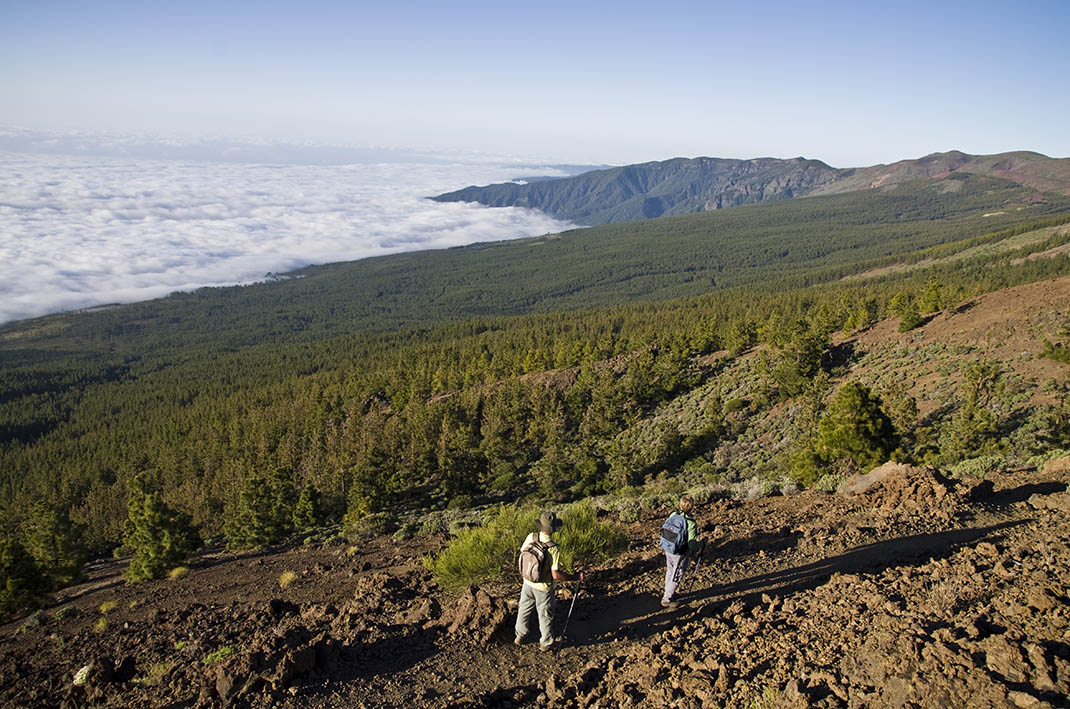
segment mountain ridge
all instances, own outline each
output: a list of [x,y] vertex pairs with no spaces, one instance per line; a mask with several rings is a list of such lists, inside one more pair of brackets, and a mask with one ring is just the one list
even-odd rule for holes
[[1070,195],[1070,158],[1053,158],[1027,150],[987,155],[973,155],[954,150],[891,163],[857,168],[834,168],[819,160],[801,157],[737,159],[703,157],[670,159],[596,170],[570,177],[544,180],[529,184],[503,183],[480,187],[472,186],[430,198],[439,202],[466,201],[493,207],[515,206],[536,209],[558,218],[589,226],[708,211],[749,204],[886,187],[915,179],[947,177],[956,172],[996,177],[1044,191]]

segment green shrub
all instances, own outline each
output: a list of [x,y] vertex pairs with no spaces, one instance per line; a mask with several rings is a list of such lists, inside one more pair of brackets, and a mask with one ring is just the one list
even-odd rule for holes
[[759,695],[751,699],[748,705],[748,709],[774,709],[782,705],[782,695],[779,689],[771,686],[766,686]]
[[180,566],[172,569],[168,574],[168,578],[173,581],[178,580],[186,576],[189,572],[189,568],[185,566]]
[[1067,347],[1060,343],[1053,344],[1051,341],[1046,339],[1043,344],[1043,349],[1041,357],[1051,359],[1057,362],[1066,363],[1070,363],[1070,347]]
[[[515,566],[520,547],[527,535],[536,529],[540,509],[501,505],[496,514],[485,525],[462,531],[438,557],[426,563],[439,583],[446,590],[456,590],[465,586],[516,575]],[[613,556],[626,548],[627,534],[613,525],[598,521],[594,505],[587,501],[568,506],[561,514],[563,527],[555,536],[561,550],[561,565],[567,569],[576,564],[590,563]]]
[[724,406],[724,413],[726,416],[749,407],[749,403],[746,399],[740,398],[732,398]]
[[351,541],[363,538],[393,533],[398,527],[398,522],[396,516],[388,512],[378,512],[367,514],[355,519],[349,518],[345,520],[344,536]]
[[210,665],[233,655],[237,654],[238,651],[236,647],[229,645],[221,647],[215,651],[206,655],[202,659],[202,663],[205,665]]
[[790,496],[795,495],[801,492],[801,488],[794,480],[781,484],[779,491],[781,496]]
[[738,500],[752,500],[771,496],[779,489],[780,483],[772,480],[753,477],[735,484],[732,487],[733,496]]
[[72,605],[67,605],[55,610],[54,617],[58,620],[62,620],[76,616],[78,612],[77,608]]
[[640,507],[637,503],[629,502],[620,507],[617,512],[618,519],[622,522],[627,523],[632,523],[638,521],[640,514]]
[[420,526],[416,523],[410,521],[402,523],[393,535],[393,539],[396,541],[405,541],[414,538],[420,530]]
[[675,493],[669,493],[662,492],[645,494],[640,499],[641,508],[646,510],[659,511],[676,507],[679,501],[680,495]]
[[724,496],[727,490],[725,486],[716,482],[708,482],[708,483],[690,487],[686,490],[686,494],[691,497],[696,506],[700,507],[708,505],[714,500]]
[[561,514],[563,525],[556,538],[561,550],[561,564],[566,568],[571,568],[575,565],[586,565],[615,556],[626,549],[628,538],[624,531],[612,524],[599,522],[594,506],[588,499],[567,507]]
[[99,612],[105,615],[109,613],[113,610],[118,607],[118,602],[114,600],[110,600],[101,603],[99,607]]
[[835,493],[844,480],[843,476],[836,474],[824,474],[813,484],[813,489],[830,494]]
[[448,531],[448,519],[449,515],[443,510],[427,511],[420,520],[417,534],[420,536],[430,536]]
[[20,631],[26,631],[45,626],[49,620],[42,610],[36,610],[23,622]]
[[432,561],[430,567],[439,585],[448,590],[454,590],[500,577],[514,568],[515,560],[525,537],[535,529],[539,512],[533,508],[523,509],[504,505],[499,507],[497,515],[484,526],[471,528],[460,532],[439,556]]
[[950,467],[949,472],[956,477],[968,477],[983,478],[988,475],[998,471],[1005,467],[1007,461],[1001,456],[983,456],[962,461]]
[[279,585],[282,589],[286,589],[294,583],[298,579],[298,574],[293,571],[288,570],[281,574],[278,580]]
[[176,661],[172,660],[153,664],[149,669],[146,675],[133,680],[134,683],[141,686],[155,686],[159,685],[162,679],[177,665]]
[[1070,450],[1060,448],[1051,450],[1045,452],[1031,457],[1025,461],[1026,465],[1039,467],[1049,460],[1070,456]]
[[466,510],[471,508],[474,504],[473,499],[470,495],[465,494],[461,494],[453,497],[449,502],[447,506],[447,510]]

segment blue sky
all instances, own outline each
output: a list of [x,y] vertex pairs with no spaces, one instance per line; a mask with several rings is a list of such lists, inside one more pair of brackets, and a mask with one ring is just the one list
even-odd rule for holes
[[0,123],[38,130],[75,130],[310,141],[351,145],[474,150],[559,161],[624,163],[684,156],[819,158],[837,167],[868,165],[952,149],[981,154],[1028,148],[1056,157],[1070,157],[1070,4],[1064,0],[1013,3],[973,2],[707,2],[374,2],[68,2],[0,0]]

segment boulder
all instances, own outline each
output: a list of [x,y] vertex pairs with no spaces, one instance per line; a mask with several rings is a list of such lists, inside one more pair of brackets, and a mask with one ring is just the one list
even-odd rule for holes
[[1035,494],[1030,497],[1027,502],[1030,507],[1037,510],[1051,510],[1063,512],[1070,512],[1070,493],[1066,492],[1062,492],[1048,495]]
[[852,496],[864,493],[873,486],[896,474],[905,474],[911,466],[890,461],[864,474],[857,474],[843,481],[838,488],[838,492],[843,495]]
[[453,634],[462,633],[470,635],[480,642],[486,643],[497,633],[505,627],[508,614],[508,605],[505,600],[492,597],[483,590],[475,586],[470,586],[459,598],[451,614],[443,618],[443,624],[448,624],[448,633]]

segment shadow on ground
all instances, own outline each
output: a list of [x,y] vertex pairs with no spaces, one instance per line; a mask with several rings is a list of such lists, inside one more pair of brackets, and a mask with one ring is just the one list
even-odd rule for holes
[[[691,618],[719,612],[738,600],[748,607],[757,604],[763,594],[772,597],[785,597],[821,586],[836,574],[876,573],[892,567],[924,563],[949,556],[962,547],[998,537],[1002,530],[1024,523],[1019,521],[977,528],[966,528],[898,538],[854,548],[844,553],[805,565],[773,572],[726,584],[716,584],[686,595],[681,606],[674,611],[663,611],[658,594],[627,591],[608,597],[583,625],[570,634],[570,641],[577,645],[601,644],[622,637],[630,640],[647,638]],[[643,572],[662,563],[661,556],[635,565],[635,571]],[[775,548],[783,540],[776,538]]]

